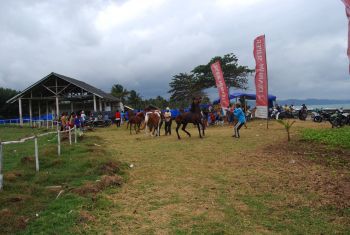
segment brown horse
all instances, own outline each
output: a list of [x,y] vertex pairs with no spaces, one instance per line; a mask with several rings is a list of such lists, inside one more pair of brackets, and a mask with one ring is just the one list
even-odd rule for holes
[[178,130],[182,124],[182,130],[191,138],[191,134],[187,131],[186,132],[186,127],[188,123],[192,123],[197,126],[199,133],[199,137],[202,138],[201,131],[202,128],[202,132],[203,136],[205,135],[204,131],[205,127],[202,120],[202,116],[199,104],[200,104],[201,100],[201,97],[196,97],[198,98],[193,98],[193,101],[191,107],[190,112],[188,112],[182,113],[175,118],[175,120],[177,124],[176,130],[178,138],[179,139],[181,139]]
[[145,117],[144,113],[142,112],[137,113],[134,117],[133,115],[131,118],[129,118],[128,126],[130,127],[130,133],[131,135],[131,130],[133,125],[134,125],[134,129],[136,134],[140,131],[140,127],[142,122],[144,121]]
[[152,112],[147,112],[145,118],[144,126],[141,129],[141,130],[145,129],[146,136],[148,133],[147,129],[149,129],[150,132],[153,137],[155,132],[158,137],[160,134],[160,130],[161,116],[158,111],[154,111]]

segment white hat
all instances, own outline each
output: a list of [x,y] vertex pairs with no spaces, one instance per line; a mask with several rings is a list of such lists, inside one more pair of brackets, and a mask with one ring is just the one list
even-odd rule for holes
[[170,110],[170,108],[168,107],[166,107],[166,110]]

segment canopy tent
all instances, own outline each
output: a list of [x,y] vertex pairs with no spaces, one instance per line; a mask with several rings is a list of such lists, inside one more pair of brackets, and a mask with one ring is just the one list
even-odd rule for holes
[[[238,93],[230,94],[230,100],[238,98],[238,99],[241,98],[248,100],[256,100],[256,94],[252,94],[248,93],[236,92]],[[269,94],[268,96],[269,104],[272,104],[273,101],[276,101],[276,96]],[[213,104],[217,104],[220,103],[220,99],[217,99],[213,101]]]

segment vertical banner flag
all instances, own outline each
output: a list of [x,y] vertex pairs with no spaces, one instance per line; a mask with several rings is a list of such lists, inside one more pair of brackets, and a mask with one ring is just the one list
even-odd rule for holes
[[222,108],[228,108],[229,106],[229,100],[227,87],[224,79],[222,70],[219,61],[214,62],[216,63],[211,64],[211,69],[216,82],[216,86],[217,86],[220,98],[220,103]]
[[254,56],[256,63],[255,85],[256,87],[256,111],[255,116],[261,118],[268,118],[268,90],[267,71],[266,56],[265,39],[265,35],[261,35],[254,40]]
[[[350,0],[342,0],[342,1],[345,5],[346,14],[348,19],[348,45],[347,54],[350,61]],[[350,72],[350,64],[349,66],[349,74]]]

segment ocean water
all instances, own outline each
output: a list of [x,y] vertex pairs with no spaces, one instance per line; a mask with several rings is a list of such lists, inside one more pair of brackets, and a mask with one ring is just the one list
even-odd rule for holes
[[341,103],[339,104],[328,104],[312,105],[306,105],[309,110],[314,109],[338,109],[343,108],[345,110],[350,110],[350,103]]

